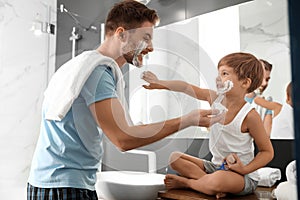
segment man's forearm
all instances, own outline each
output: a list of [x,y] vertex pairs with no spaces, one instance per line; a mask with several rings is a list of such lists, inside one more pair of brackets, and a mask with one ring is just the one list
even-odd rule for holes
[[126,135],[127,133],[127,137],[123,139],[124,140],[120,143],[122,144],[120,148],[125,151],[143,146],[144,146],[162,139],[178,131],[188,127],[194,125],[187,115],[180,117],[169,120],[162,122],[144,125],[134,126],[128,127],[128,129],[123,131]]

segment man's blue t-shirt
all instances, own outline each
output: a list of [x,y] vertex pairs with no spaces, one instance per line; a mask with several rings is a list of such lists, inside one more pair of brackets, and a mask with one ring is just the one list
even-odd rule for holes
[[95,190],[96,172],[99,167],[103,152],[102,145],[103,132],[97,125],[89,109],[89,105],[98,101],[110,98],[117,98],[116,91],[116,84],[110,68],[106,66],[97,66],[84,85],[78,97],[74,102],[71,108],[66,115],[61,121],[49,121],[45,119],[45,113],[47,110],[47,102],[44,102],[42,112],[42,118],[40,134],[34,155],[28,182],[35,187],[49,188],[60,187],[70,187],[87,189],[91,190]]

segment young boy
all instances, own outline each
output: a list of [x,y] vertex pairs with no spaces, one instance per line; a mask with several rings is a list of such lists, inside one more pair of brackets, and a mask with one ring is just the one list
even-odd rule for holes
[[[223,197],[228,193],[239,195],[244,195],[252,193],[256,188],[259,178],[256,170],[264,166],[273,159],[273,148],[269,138],[265,132],[261,118],[251,105],[244,100],[245,94],[252,92],[261,85],[263,77],[263,69],[259,60],[251,54],[245,53],[232,53],[222,58],[218,64],[218,69],[219,75],[217,79],[222,81],[222,83],[232,81],[233,87],[226,94],[221,103],[227,110],[224,121],[211,126],[209,145],[210,150],[213,156],[212,161],[208,161],[178,152],[173,152],[170,158],[170,166],[180,174],[180,176],[169,174],[166,175],[165,184],[168,189],[177,188],[190,188],[209,195],[216,195],[217,198]],[[212,106],[218,95],[216,91],[200,88],[182,81],[171,81],[159,80],[152,72],[144,72],[143,79],[151,84],[143,86],[147,89],[166,89],[174,91],[183,92],[198,99],[208,101]],[[254,152],[253,139],[259,150],[258,154],[254,157]],[[234,159],[229,162],[229,159],[225,165],[227,155],[233,155]],[[225,166],[221,167],[224,162]]]

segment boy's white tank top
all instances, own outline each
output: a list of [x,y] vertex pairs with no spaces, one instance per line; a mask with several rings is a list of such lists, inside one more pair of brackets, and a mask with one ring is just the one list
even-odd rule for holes
[[[254,148],[253,139],[251,135],[247,132],[243,133],[241,131],[241,126],[245,118],[250,111],[254,108],[247,102],[241,109],[230,123],[225,125],[217,123],[212,126],[211,129],[209,143],[209,147],[212,154],[213,155],[212,162],[216,164],[222,164],[224,158],[231,153],[236,153],[244,165],[246,165],[254,159]],[[259,177],[257,170],[249,174],[250,179],[251,178],[258,181]]]

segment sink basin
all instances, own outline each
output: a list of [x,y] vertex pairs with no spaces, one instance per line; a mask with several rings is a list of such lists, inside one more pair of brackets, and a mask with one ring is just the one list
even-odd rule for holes
[[97,175],[96,191],[99,199],[112,200],[156,200],[158,191],[165,189],[164,183],[164,179],[165,175],[153,173],[138,172],[126,171],[106,171],[102,172],[98,172]]

